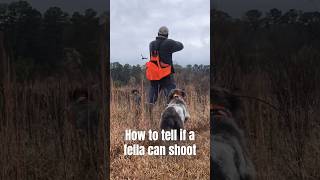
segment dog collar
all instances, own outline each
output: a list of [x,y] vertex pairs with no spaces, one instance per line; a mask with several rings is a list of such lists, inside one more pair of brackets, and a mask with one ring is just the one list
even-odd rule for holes
[[210,104],[210,110],[225,110],[226,108],[224,106],[216,104]]
[[226,108],[222,105],[214,104],[210,104],[210,110],[213,111],[215,117],[221,117],[219,118],[226,117],[232,117],[232,113]]

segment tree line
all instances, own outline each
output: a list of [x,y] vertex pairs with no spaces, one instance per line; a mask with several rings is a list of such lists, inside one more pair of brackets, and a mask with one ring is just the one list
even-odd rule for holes
[[[123,65],[118,62],[114,62],[110,64],[110,68],[111,78],[114,84],[114,85],[118,86],[129,85],[135,85],[141,83],[142,80],[146,80],[145,73],[145,66],[143,65],[133,65],[125,64]],[[184,67],[180,65],[174,63],[175,75],[177,79],[185,84],[196,82],[205,77],[209,78],[210,66],[208,65],[200,65],[196,64],[192,65],[188,65]],[[208,81],[205,83],[208,84]]]
[[99,15],[94,9],[88,9],[83,12],[75,12],[70,14],[57,7],[51,7],[42,13],[38,10],[34,8],[26,1],[19,1],[8,3],[0,3],[0,31],[4,32],[5,38],[6,48],[17,75],[21,79],[26,79],[34,77],[35,75],[48,76],[58,74],[65,68],[68,70],[76,68],[82,70],[82,72],[92,72],[97,71],[99,64],[99,49],[98,45],[99,25]]
[[212,59],[214,71],[214,79],[225,87],[240,86],[241,82],[237,80],[239,77],[239,73],[246,74],[257,72],[263,72],[268,74],[274,81],[283,82],[286,80],[280,78],[289,78],[301,82],[308,89],[313,89],[314,81],[320,78],[318,71],[320,65],[320,12],[305,12],[293,9],[283,12],[274,8],[263,14],[260,10],[250,10],[244,13],[241,18],[233,18],[225,12],[216,9],[212,10],[211,17],[211,26],[212,48],[214,46]]

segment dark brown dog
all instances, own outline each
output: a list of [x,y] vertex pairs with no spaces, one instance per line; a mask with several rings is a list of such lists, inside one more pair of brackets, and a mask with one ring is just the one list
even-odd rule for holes
[[139,126],[140,121],[141,117],[141,112],[142,114],[141,107],[141,95],[139,91],[140,90],[134,89],[131,92],[132,100],[131,98],[132,102],[132,107],[131,107],[134,112],[135,115],[134,120],[134,124],[137,129]]

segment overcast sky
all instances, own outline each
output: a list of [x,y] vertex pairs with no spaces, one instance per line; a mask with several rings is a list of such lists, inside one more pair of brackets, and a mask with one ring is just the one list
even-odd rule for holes
[[[108,10],[109,8],[109,0],[25,0],[28,2],[35,8],[42,12],[46,10],[50,7],[56,6],[69,13],[73,13],[75,11],[83,12],[86,9],[91,8],[95,10],[100,13]],[[0,0],[0,2],[4,2],[8,3],[13,2],[19,0]]]
[[184,49],[173,54],[173,62],[181,65],[194,64],[210,64],[210,0],[159,0],[155,1],[151,0],[111,0],[110,5],[110,21],[111,23],[110,28],[111,62],[117,61],[121,63],[136,64],[143,64],[147,61],[141,59],[141,54],[149,58],[149,43],[157,37],[158,28],[164,25],[169,28],[169,38],[182,42],[184,45]]
[[216,8],[222,10],[226,11],[228,14],[234,17],[240,17],[248,10],[253,9],[257,9],[262,11],[265,12],[273,8],[277,8],[283,11],[286,11],[290,9],[294,9],[306,11],[319,11],[320,9],[320,0],[212,0],[211,6]]

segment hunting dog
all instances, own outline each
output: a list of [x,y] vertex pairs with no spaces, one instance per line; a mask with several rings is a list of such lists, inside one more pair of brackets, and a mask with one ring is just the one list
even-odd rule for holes
[[78,88],[69,94],[70,99],[71,103],[68,107],[68,117],[72,125],[78,130],[80,130],[81,134],[89,137],[97,139],[98,135],[99,115],[99,108],[98,104],[89,94],[87,89],[85,88]]
[[139,91],[140,90],[134,89],[131,91],[132,98],[134,105],[139,107],[141,104],[141,95]]
[[133,103],[132,104],[132,108],[131,106],[133,113],[134,111],[135,116],[134,121],[134,125],[137,129],[139,126],[140,121],[139,121],[141,118],[141,95],[139,91],[140,90],[134,89],[131,92],[131,99]]
[[168,100],[168,104],[165,109],[162,113],[161,115],[160,128],[165,130],[174,129],[178,130],[183,129],[184,125],[184,124],[190,117],[184,98],[186,97],[186,94],[184,90],[178,89],[174,89],[169,93]]
[[211,175],[212,179],[225,180],[250,180],[255,179],[255,171],[254,166],[248,155],[248,153],[243,131],[239,127],[236,121],[236,118],[239,111],[240,100],[229,91],[225,89],[221,88],[213,87],[211,90],[212,99],[210,107],[211,119],[211,156],[210,160],[211,164]]

